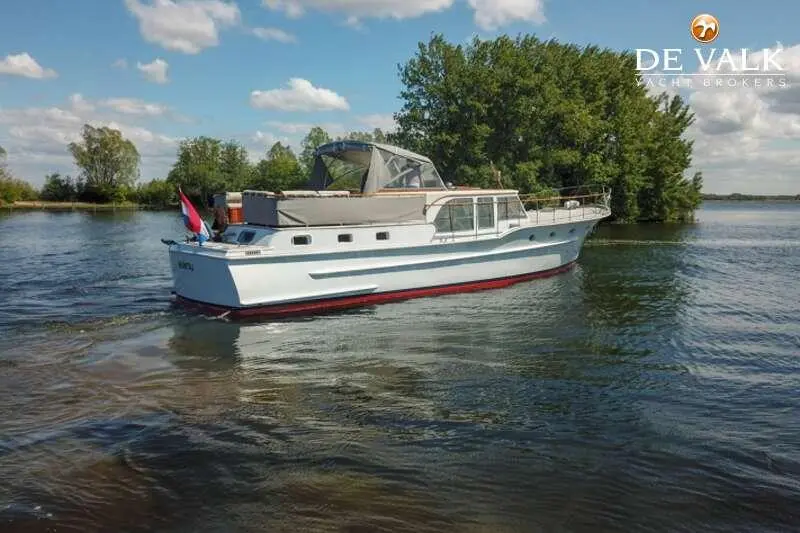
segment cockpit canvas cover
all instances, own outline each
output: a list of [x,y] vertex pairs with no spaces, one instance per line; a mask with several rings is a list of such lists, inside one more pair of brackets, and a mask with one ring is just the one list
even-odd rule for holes
[[[432,162],[429,158],[395,146],[354,141],[339,141],[320,146],[315,153],[315,162],[309,186],[313,190],[323,190],[329,187],[336,181],[348,175],[359,179],[359,191],[363,194],[375,193],[381,190],[398,190],[420,188],[445,190],[446,188]],[[349,168],[338,173],[331,173],[331,161],[340,161]]]

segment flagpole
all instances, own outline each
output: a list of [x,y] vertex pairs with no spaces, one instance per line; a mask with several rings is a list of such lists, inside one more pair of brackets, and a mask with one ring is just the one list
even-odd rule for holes
[[209,229],[207,225],[200,214],[192,204],[188,197],[183,193],[182,188],[178,185],[179,196],[181,207],[181,213],[184,220],[184,224],[188,230],[194,234],[199,246],[202,247],[205,240],[210,240],[211,236]]

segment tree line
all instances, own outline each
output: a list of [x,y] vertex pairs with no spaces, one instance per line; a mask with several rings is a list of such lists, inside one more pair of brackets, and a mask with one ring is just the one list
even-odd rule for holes
[[41,189],[37,190],[25,181],[13,178],[4,163],[5,152],[0,146],[0,202],[36,200],[60,202],[119,203],[131,202],[154,207],[176,206],[178,199],[177,190],[179,186],[194,202],[204,205],[213,193],[251,189],[278,191],[304,187],[313,164],[313,154],[317,147],[328,142],[345,139],[380,142],[387,142],[387,137],[379,128],[369,132],[354,132],[334,138],[320,127],[313,127],[301,143],[302,151],[296,155],[290,146],[277,142],[267,149],[261,159],[252,164],[243,144],[232,140],[226,141],[206,136],[185,139],[179,143],[176,160],[166,178],[138,183],[140,156],[134,143],[124,138],[120,131],[106,127],[96,127],[86,124],[82,129],[80,141],[67,146],[80,173],[76,178],[55,173],[47,175]]
[[371,132],[354,132],[334,138],[320,126],[314,126],[301,142],[299,155],[295,153],[290,146],[277,142],[267,149],[264,157],[254,164],[250,163],[245,148],[234,141],[224,142],[218,139],[207,137],[198,137],[182,141],[179,146],[177,159],[164,182],[174,190],[178,186],[191,198],[197,198],[203,201],[214,193],[250,189],[275,191],[296,189],[304,187],[311,173],[314,161],[314,152],[319,146],[337,140],[357,140],[387,143],[389,138],[381,129],[375,129]]
[[[401,109],[395,115],[397,132],[355,132],[340,138],[383,141],[432,157],[444,179],[458,185],[496,187],[496,170],[500,170],[504,186],[535,194],[567,187],[601,185],[611,188],[613,217],[627,221],[673,221],[690,219],[702,200],[702,174],[685,175],[691,164],[693,143],[684,136],[695,117],[680,96],[650,96],[641,81],[633,54],[591,46],[581,47],[527,35],[474,41],[466,45],[449,43],[439,34],[420,44],[414,57],[399,66]],[[165,178],[137,185],[139,156],[135,146],[115,130],[84,126],[81,142],[68,145],[81,174],[77,179],[50,175],[39,196],[50,199],[74,198],[93,201],[132,200],[152,205],[173,204],[177,187],[202,203],[212,193],[249,188],[272,190],[301,188],[310,173],[314,148],[334,139],[320,127],[314,127],[303,140],[299,155],[279,142],[268,148],[259,162],[251,163],[242,144],[203,136],[183,140],[178,147],[176,161]]]

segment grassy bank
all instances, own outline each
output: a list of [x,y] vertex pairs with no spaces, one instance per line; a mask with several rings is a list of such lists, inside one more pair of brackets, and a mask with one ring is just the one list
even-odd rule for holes
[[173,210],[178,208],[175,206],[153,206],[128,202],[122,203],[108,203],[66,202],[30,201],[19,201],[11,203],[0,204],[0,209],[11,211],[26,211],[35,210],[58,211],[124,211],[147,210]]

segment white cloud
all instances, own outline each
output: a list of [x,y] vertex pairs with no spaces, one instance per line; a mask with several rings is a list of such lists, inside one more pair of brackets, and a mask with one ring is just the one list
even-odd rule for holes
[[[13,142],[9,143],[2,143],[10,156],[14,153],[17,145],[12,140],[29,141],[31,145],[47,153],[55,153],[51,145],[55,143],[61,145],[63,150],[69,142],[75,139],[75,132],[79,130],[82,125],[81,117],[72,111],[62,109],[54,107],[43,108],[5,109],[0,112],[0,125],[6,126],[6,136]],[[22,146],[27,146],[29,142],[23,142]]]
[[[53,172],[76,175],[77,171],[66,146],[71,142],[80,140],[81,128],[87,123],[96,126],[108,126],[120,130],[126,138],[134,142],[142,157],[142,179],[148,179],[165,176],[174,159],[178,140],[170,136],[155,132],[134,121],[155,116],[157,110],[167,109],[157,104],[149,104],[140,100],[120,98],[91,102],[79,94],[73,94],[64,107],[33,107],[13,109],[0,108],[0,144],[7,150],[9,167],[15,175],[40,186],[46,173]],[[139,114],[129,114],[133,110]]]
[[241,18],[240,10],[235,3],[218,0],[154,0],[149,4],[136,0],[125,0],[126,7],[139,21],[141,34],[146,41],[162,46],[166,49],[189,54],[196,54],[206,48],[217,46],[219,42],[219,33],[222,29],[239,25]]
[[0,60],[0,74],[12,75],[34,79],[47,79],[57,77],[57,73],[52,69],[48,68],[44,68],[28,53],[24,52],[16,55],[7,55],[4,59]]
[[756,93],[749,91],[703,91],[694,93],[689,97],[689,102],[696,116],[696,128],[702,133],[710,135],[733,133],[740,131],[750,131],[754,133],[760,116],[766,111],[766,105]]
[[167,73],[169,66],[167,62],[161,58],[157,58],[150,63],[144,64],[137,62],[137,68],[144,76],[148,81],[159,84],[164,84],[168,83],[168,73]]
[[284,133],[304,136],[314,127],[320,127],[332,136],[343,135],[346,129],[341,124],[335,123],[292,123],[276,121],[268,121],[266,124]]
[[285,136],[279,136],[269,132],[263,132],[259,130],[254,133],[250,138],[250,142],[255,144],[261,147],[262,154],[266,149],[268,149],[277,142],[280,142],[284,144],[290,144],[289,138]]
[[662,71],[653,71],[642,75],[642,84],[648,92],[650,96],[655,97],[665,92],[671,97],[677,95],[681,94],[680,89],[685,86],[685,77],[680,77],[665,76]]
[[64,147],[68,144],[78,139],[77,135],[71,131],[47,125],[40,125],[18,125],[9,127],[9,133],[11,137],[19,140],[37,142],[43,141],[45,144],[51,142]]
[[541,25],[545,21],[543,0],[468,0],[469,5],[475,10],[474,21],[479,27],[486,30],[493,30],[514,22],[528,22]]
[[354,29],[359,31],[364,30],[364,26],[361,22],[358,17],[354,16],[350,16],[345,20],[345,25],[349,26]]
[[94,104],[91,103],[84,99],[81,94],[76,93],[71,95],[69,99],[72,110],[76,113],[87,113],[93,111],[95,108]]
[[380,128],[384,133],[395,131],[397,126],[392,115],[393,114],[370,114],[355,117],[355,124],[351,124],[349,128],[340,123],[330,122],[295,122],[267,121],[265,124],[273,129],[289,135],[303,137],[314,127],[320,127],[333,137],[339,136],[343,136],[353,131],[368,131],[370,132],[376,128]]
[[257,37],[264,40],[272,40],[284,43],[296,43],[297,39],[295,36],[280,29],[276,28],[263,28],[254,28],[250,31]]
[[[316,10],[341,13],[346,19],[346,23],[356,28],[360,27],[360,18],[387,18],[402,19],[413,18],[451,8],[455,4],[454,0],[262,0],[263,5],[269,9],[282,11],[291,18],[299,18],[310,10]],[[487,30],[493,30],[514,22],[527,22],[538,24],[545,22],[543,0],[467,0],[468,5],[474,10],[474,18],[476,25]]]
[[277,142],[290,146],[295,153],[299,153],[298,151],[299,143],[293,143],[289,137],[276,135],[270,132],[263,132],[259,130],[252,135],[242,141],[248,153],[249,158],[251,162],[255,163],[264,158],[268,150]]
[[357,117],[356,120],[362,125],[367,127],[371,130],[378,128],[382,130],[385,133],[393,132],[397,129],[397,125],[392,114],[370,114]]
[[0,110],[0,124],[15,125],[50,125],[69,126],[81,123],[81,117],[75,112],[55,107],[49,107],[45,108],[40,108],[4,109]]
[[299,18],[304,14],[305,10],[304,5],[305,2],[294,0],[262,0],[262,4],[266,7],[273,10],[283,10],[289,18]]
[[292,78],[285,89],[274,89],[265,91],[255,90],[251,92],[250,102],[252,107],[260,109],[269,109],[285,111],[314,111],[349,110],[349,104],[345,98],[328,89],[314,87],[312,83],[304,79]]
[[170,108],[161,104],[149,103],[139,99],[131,98],[110,98],[99,102],[99,105],[113,110],[120,113],[128,115],[138,115],[157,116],[166,114]]
[[157,133],[145,128],[111,121],[112,122],[99,122],[100,125],[108,126],[110,128],[120,130],[126,138],[134,142],[138,146],[144,145],[146,148],[146,154],[153,155],[168,155],[172,156],[175,152],[173,146],[177,143],[178,139],[165,135]]
[[[755,76],[740,76],[741,72],[725,64],[721,70],[711,69],[699,70],[695,73],[705,75],[682,78],[680,91],[687,100],[695,117],[695,122],[689,129],[689,137],[694,140],[693,168],[703,171],[706,191],[721,192],[800,194],[800,180],[796,176],[796,165],[800,160],[800,45],[786,47],[778,46],[767,50],[772,55],[777,48],[783,48],[775,57],[783,71],[774,68]],[[763,63],[763,53],[749,55],[748,68]]]
[[361,18],[389,18],[402,19],[418,17],[424,14],[443,10],[452,7],[454,0],[263,0],[263,5],[269,9],[282,11],[292,18],[297,18],[301,16],[308,10],[320,10],[334,12],[340,12],[347,16],[348,23],[353,24]]

